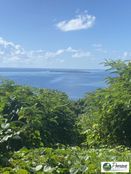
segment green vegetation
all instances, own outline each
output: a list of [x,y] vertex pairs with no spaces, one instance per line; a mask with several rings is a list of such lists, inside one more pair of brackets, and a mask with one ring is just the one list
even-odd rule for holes
[[11,162],[10,163],[9,167],[3,168],[1,170],[2,173],[6,174],[8,170],[11,174],[24,174],[32,173],[44,174],[42,173],[49,174],[82,174],[86,173],[87,174],[100,174],[101,172],[101,167],[100,165],[101,161],[131,161],[131,151],[125,148],[121,147],[112,148],[94,149],[86,149],[78,147],[63,147],[55,149],[49,148],[38,148],[29,150],[25,149],[21,149],[20,151],[15,152],[9,162]]
[[62,174],[100,174],[100,163],[103,161],[131,161],[131,149],[130,151],[131,143],[131,62],[127,63],[120,61],[115,62],[113,61],[106,61],[105,65],[110,67],[110,71],[116,74],[114,77],[107,77],[108,88],[103,89],[99,89],[92,93],[87,94],[84,98],[77,101],[70,100],[67,95],[58,91],[20,86],[11,81],[2,81],[0,85],[0,164],[0,173],[5,174],[39,174],[43,173]]
[[111,61],[110,62],[106,62],[106,65],[110,65],[111,67],[112,72],[116,73],[116,77],[113,78],[109,77],[107,78],[108,86],[107,88],[103,89],[99,89],[94,93],[89,94],[85,97],[84,101],[85,105],[85,109],[83,115],[80,116],[78,124],[81,129],[83,133],[86,137],[86,141],[85,143],[90,147],[94,146],[98,147],[101,145],[110,145],[114,146],[119,145],[124,145],[130,147],[131,147],[131,63],[126,64],[126,63],[119,61],[115,62]]

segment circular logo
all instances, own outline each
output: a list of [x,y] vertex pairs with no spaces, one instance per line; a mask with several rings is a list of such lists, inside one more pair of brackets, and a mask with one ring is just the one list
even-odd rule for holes
[[103,169],[106,171],[110,171],[111,169],[111,164],[109,163],[104,163],[103,165]]

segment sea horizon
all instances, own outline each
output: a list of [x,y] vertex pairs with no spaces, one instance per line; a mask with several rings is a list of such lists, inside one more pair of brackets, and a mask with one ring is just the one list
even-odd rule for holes
[[23,85],[40,88],[45,88],[53,90],[57,90],[63,92],[64,92],[72,99],[78,99],[83,97],[86,93],[95,91],[96,89],[106,87],[105,79],[109,74],[110,73],[104,70],[106,69],[68,69],[48,68],[0,68],[0,77],[11,80],[13,80],[16,84]]
[[77,70],[81,71],[86,70],[106,70],[106,68],[56,68],[52,67],[54,68],[48,67],[0,67],[0,71],[2,69],[36,69],[49,70]]

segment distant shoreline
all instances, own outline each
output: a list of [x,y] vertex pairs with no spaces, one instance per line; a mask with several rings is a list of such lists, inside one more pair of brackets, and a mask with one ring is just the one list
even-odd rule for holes
[[23,68],[9,67],[5,68],[7,67],[0,67],[0,72],[26,72],[24,71],[30,72],[34,71],[36,72],[40,71],[38,72],[42,71],[55,72],[65,72],[69,73],[67,72],[72,73],[90,73],[96,71],[105,71],[105,69],[67,69],[53,68]]

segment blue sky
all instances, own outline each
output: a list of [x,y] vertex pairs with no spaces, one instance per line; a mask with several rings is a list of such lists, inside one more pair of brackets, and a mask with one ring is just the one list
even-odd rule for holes
[[0,0],[0,62],[0,67],[32,67],[55,68],[77,68],[81,69],[98,68],[104,68],[100,63],[107,59],[116,59],[131,60],[131,38],[130,34],[131,30],[131,0],[126,0],[122,1],[118,0],[18,0]]

